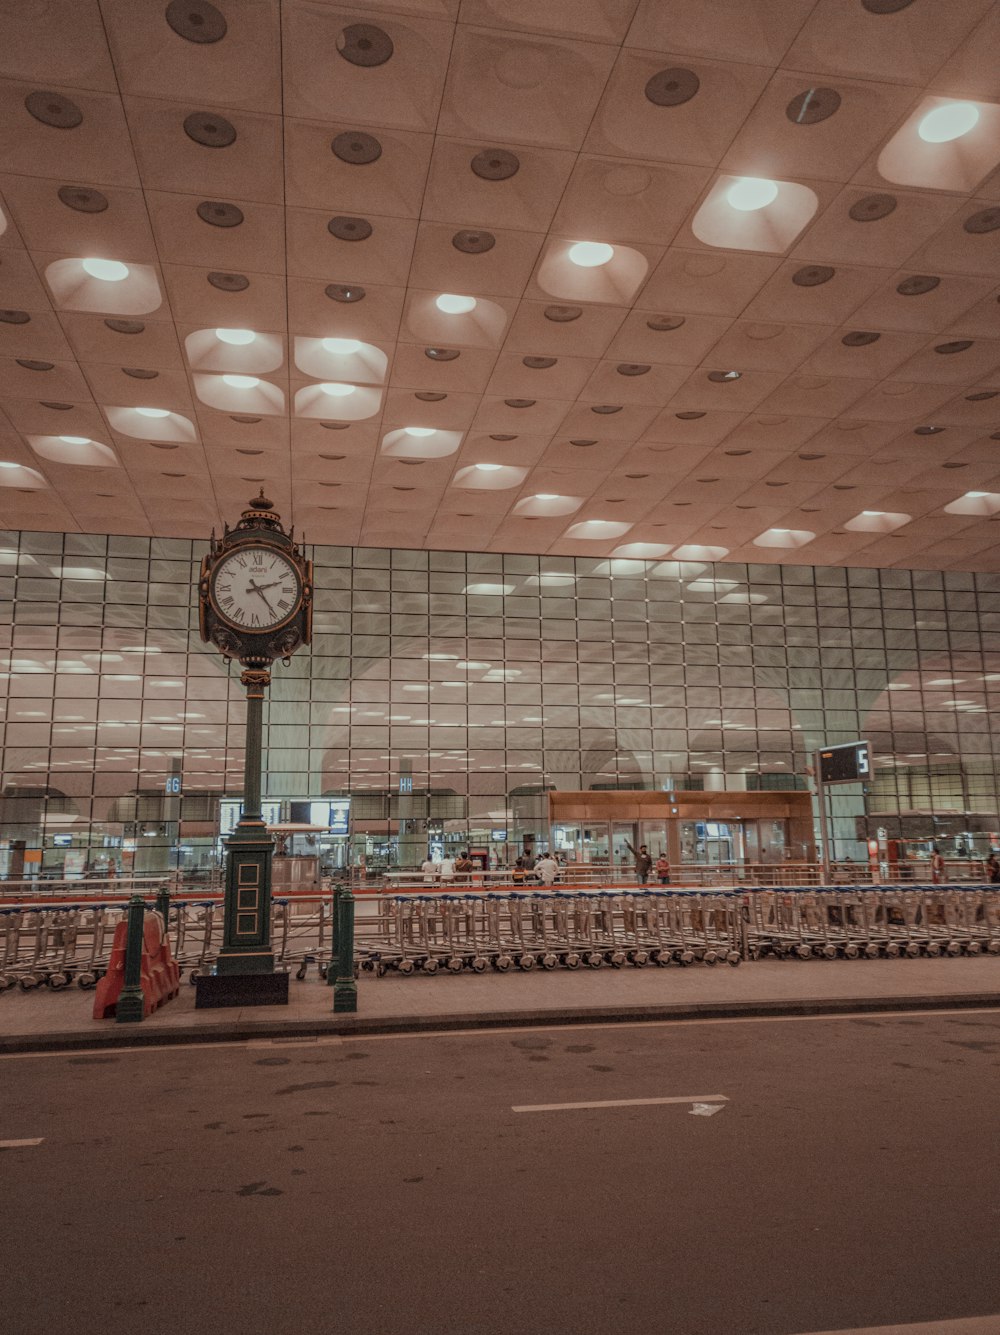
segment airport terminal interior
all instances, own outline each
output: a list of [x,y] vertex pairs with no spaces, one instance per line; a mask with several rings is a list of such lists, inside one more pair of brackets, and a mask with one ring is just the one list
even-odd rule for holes
[[4,7],[0,61],[0,567],[3,719],[0,874],[15,879],[217,869],[242,798],[246,701],[238,670],[198,633],[197,580],[207,545],[263,491],[314,562],[313,644],[275,666],[264,718],[264,813],[287,854],[324,870],[406,868],[465,849],[490,868],[550,849],[567,863],[617,867],[641,841],[676,864],[812,864],[818,855],[814,752],[864,739],[871,773],[831,791],[829,858],[983,858],[1000,839],[994,712],[1000,679],[1000,145],[1000,5],[983,0],[567,0],[408,0],[352,6],[272,0],[62,0]]

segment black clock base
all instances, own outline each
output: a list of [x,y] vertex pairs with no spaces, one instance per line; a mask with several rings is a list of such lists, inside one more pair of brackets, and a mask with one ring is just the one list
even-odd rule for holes
[[275,973],[221,974],[201,974],[195,979],[196,995],[195,1009],[276,1005],[288,1005],[289,973],[284,971]]

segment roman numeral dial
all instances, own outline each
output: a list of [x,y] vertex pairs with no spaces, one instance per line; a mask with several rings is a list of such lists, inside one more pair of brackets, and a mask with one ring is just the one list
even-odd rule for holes
[[211,579],[211,601],[218,616],[234,627],[256,633],[268,631],[288,620],[299,606],[302,592],[299,574],[294,564],[280,552],[268,547],[245,547],[227,556],[216,566]]

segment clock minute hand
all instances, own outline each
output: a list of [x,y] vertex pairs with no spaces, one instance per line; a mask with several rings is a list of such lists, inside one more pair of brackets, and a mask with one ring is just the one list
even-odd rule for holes
[[[263,588],[255,585],[251,580],[248,585],[248,591],[253,592],[259,595],[265,603],[271,616],[275,616],[274,610],[263,591]],[[272,586],[263,586],[267,588]]]

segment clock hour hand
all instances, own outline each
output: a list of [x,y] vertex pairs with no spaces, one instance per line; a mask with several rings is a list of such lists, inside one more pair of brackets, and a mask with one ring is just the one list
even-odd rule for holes
[[283,583],[283,580],[279,580],[260,586],[254,584],[251,579],[248,586],[249,590],[257,592],[277,587]]

